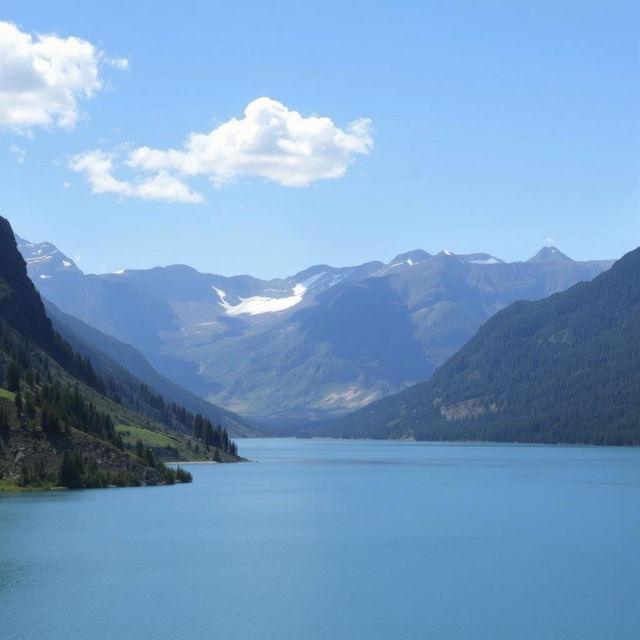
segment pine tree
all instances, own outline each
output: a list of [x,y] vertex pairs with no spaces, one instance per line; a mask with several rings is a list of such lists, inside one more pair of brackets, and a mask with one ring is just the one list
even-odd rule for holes
[[26,416],[32,421],[35,417],[36,413],[36,409],[34,404],[33,397],[31,393],[27,392],[25,396],[24,409]]
[[61,486],[72,488],[80,488],[83,486],[82,479],[84,471],[84,466],[82,457],[79,452],[65,451],[60,464],[58,476],[58,481]]
[[20,387],[20,370],[17,362],[12,358],[9,362],[6,373],[5,382],[5,386],[9,391],[14,392],[19,391]]
[[23,402],[22,397],[19,391],[15,393],[14,403],[19,417],[22,413],[23,407]]
[[206,420],[205,425],[204,438],[204,442],[207,448],[213,443],[214,434],[212,425],[210,421]]

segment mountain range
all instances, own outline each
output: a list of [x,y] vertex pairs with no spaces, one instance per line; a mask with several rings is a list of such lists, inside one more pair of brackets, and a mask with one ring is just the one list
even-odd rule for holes
[[608,270],[613,261],[573,261],[554,247],[545,247],[528,261],[508,263],[485,253],[458,255],[445,251],[432,255],[420,249],[401,254],[386,264],[376,261],[350,267],[313,266],[285,279],[263,280],[245,275],[231,277],[202,273],[183,265],[96,275],[83,273],[75,263],[51,244],[17,240],[30,274],[41,294],[58,308],[112,338],[135,348],[163,377],[208,400],[254,420],[282,424],[321,420],[344,414],[429,377],[494,314],[518,299],[538,300]]
[[640,247],[621,258],[613,267],[590,282],[582,282],[565,291],[536,302],[524,301],[514,303],[491,318],[467,344],[438,369],[429,381],[417,384],[340,419],[320,433],[327,435],[350,437],[596,444],[640,446],[640,253]]

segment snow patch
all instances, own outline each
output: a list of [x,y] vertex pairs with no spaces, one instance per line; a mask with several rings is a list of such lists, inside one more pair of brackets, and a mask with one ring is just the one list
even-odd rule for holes
[[316,282],[325,275],[326,275],[326,272],[322,272],[318,274],[317,274],[306,279],[306,280],[302,281],[301,286],[305,287],[305,290],[308,289]]
[[125,273],[125,270],[123,269],[121,269],[114,272],[115,275],[121,275]]
[[71,267],[72,265],[72,263],[70,261],[66,260],[63,259],[62,262],[64,267],[67,268]]
[[486,265],[495,264],[499,264],[501,261],[495,258],[487,258],[489,259],[477,260],[469,260],[468,262],[472,264]]
[[410,258],[407,258],[406,263],[407,264],[410,266],[414,266],[416,263],[415,261]]
[[257,315],[267,313],[273,313],[283,311],[292,307],[298,304],[302,301],[307,288],[301,282],[293,287],[293,295],[281,298],[271,298],[263,296],[254,296],[247,298],[240,298],[239,304],[233,305],[226,301],[227,293],[213,286],[213,288],[220,300],[219,304],[221,304],[226,311],[227,315],[234,316],[242,314]]
[[[41,262],[45,262],[50,260],[54,257],[53,253],[34,258],[32,257],[28,258],[27,257],[25,261],[29,264],[33,264]],[[39,249],[38,254],[39,254],[43,253]]]
[[41,279],[50,279],[53,277],[50,275],[42,274],[38,277]]
[[370,391],[360,388],[354,384],[341,391],[330,392],[313,405],[318,408],[326,408],[339,407],[351,409],[357,409],[378,399],[381,394],[376,391]]

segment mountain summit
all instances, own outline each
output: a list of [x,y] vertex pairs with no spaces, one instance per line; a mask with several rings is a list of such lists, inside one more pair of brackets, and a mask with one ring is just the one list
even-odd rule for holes
[[528,262],[536,262],[552,260],[561,260],[565,261],[572,262],[572,259],[565,254],[560,251],[557,247],[553,246],[545,246],[538,251],[533,257],[528,260]]

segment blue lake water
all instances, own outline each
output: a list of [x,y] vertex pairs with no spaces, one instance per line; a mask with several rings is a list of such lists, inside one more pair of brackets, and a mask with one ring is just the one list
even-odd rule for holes
[[170,487],[54,492],[0,496],[0,637],[4,640],[180,639],[263,640],[309,639],[638,640],[640,632],[640,449],[442,444],[371,441],[283,440],[239,440],[241,453],[259,462],[253,464],[193,466],[194,484]]

